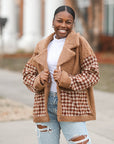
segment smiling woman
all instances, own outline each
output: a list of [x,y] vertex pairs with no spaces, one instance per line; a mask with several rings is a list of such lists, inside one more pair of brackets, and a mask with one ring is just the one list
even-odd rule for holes
[[56,38],[58,39],[66,37],[71,31],[73,27],[75,17],[75,13],[74,12],[70,7],[66,6],[67,7],[59,7],[55,12],[53,22],[53,26],[56,34]]
[[48,144],[59,144],[60,132],[60,128],[63,132],[63,133],[69,144],[75,143],[78,144],[91,144],[86,127],[85,121],[91,120],[95,120],[96,116],[94,100],[93,91],[93,86],[98,82],[99,78],[99,70],[97,60],[95,55],[93,51],[88,43],[83,36],[78,33],[76,33],[72,30],[75,18],[75,14],[72,8],[65,6],[58,7],[55,12],[52,24],[55,32],[51,34],[46,38],[40,41],[34,51],[33,55],[30,59],[25,66],[23,73],[23,77],[24,83],[29,89],[35,93],[33,111],[33,119],[37,126],[38,138],[38,144],[44,144],[48,142]]

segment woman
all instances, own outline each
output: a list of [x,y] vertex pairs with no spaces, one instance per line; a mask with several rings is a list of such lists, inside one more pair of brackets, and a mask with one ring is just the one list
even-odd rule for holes
[[60,128],[69,144],[77,143],[78,144],[90,144],[91,142],[87,132],[85,121],[92,120],[96,119],[95,107],[92,87],[98,82],[99,78],[99,72],[97,60],[93,51],[88,43],[82,35],[76,33],[72,30],[74,25],[75,15],[74,11],[70,7],[66,6],[62,6],[56,9],[53,20],[53,27],[55,32],[50,35],[46,38],[40,41],[37,45],[32,57],[25,66],[23,73],[23,79],[26,86],[35,93],[33,111],[33,117],[34,121],[37,125],[38,139],[39,144],[59,144]]

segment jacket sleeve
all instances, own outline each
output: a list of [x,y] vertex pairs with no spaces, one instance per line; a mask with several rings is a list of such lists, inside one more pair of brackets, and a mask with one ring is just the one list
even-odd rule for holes
[[70,76],[71,80],[70,89],[71,87],[71,89],[76,91],[77,90],[83,90],[88,88],[94,85],[98,82],[99,78],[99,73],[97,61],[96,57],[90,56],[86,58],[81,66],[81,74],[78,74],[74,76]]
[[38,73],[36,64],[33,60],[33,59],[36,54],[36,52],[34,52],[33,56],[32,56],[25,66],[23,70],[23,80],[24,84],[28,87],[26,88],[30,88],[28,89],[35,93],[42,90],[44,87],[45,86],[40,83],[40,74]]
[[60,80],[60,86],[70,89],[76,91],[80,90],[84,90],[94,85],[98,82],[99,78],[99,69],[97,59],[93,51],[88,43],[85,39],[86,38],[81,37],[80,40],[80,62],[81,72],[79,74],[73,75],[69,75],[68,73],[64,72],[63,71],[64,75],[63,73]]

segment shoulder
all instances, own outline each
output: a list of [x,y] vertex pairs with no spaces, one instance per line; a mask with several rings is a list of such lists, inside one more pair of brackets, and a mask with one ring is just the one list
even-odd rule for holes
[[79,39],[80,47],[85,50],[90,50],[91,52],[92,49],[90,44],[86,38],[80,34],[79,35]]
[[37,44],[34,51],[37,52],[40,50],[41,50],[47,47],[47,46],[53,38],[54,33],[53,33],[48,36],[41,39]]
[[81,37],[80,33],[79,32],[75,32],[73,29],[68,36],[68,38],[77,39]]
[[91,49],[91,47],[89,43],[83,35],[82,36],[79,32],[75,32],[74,30],[72,31],[70,31],[72,32],[68,35],[66,40],[70,43],[71,43],[76,46],[83,47],[86,49]]
[[87,40],[82,34],[78,33],[80,44],[86,43],[89,44],[89,42]]
[[95,57],[95,54],[91,46],[84,36],[83,37],[80,33],[79,37],[79,41],[80,45],[79,49],[80,53],[80,57],[82,60],[86,58],[91,56],[94,57]]
[[34,50],[36,52],[40,51],[39,50],[39,47],[41,47],[41,45],[45,43],[45,39],[41,39],[37,44]]

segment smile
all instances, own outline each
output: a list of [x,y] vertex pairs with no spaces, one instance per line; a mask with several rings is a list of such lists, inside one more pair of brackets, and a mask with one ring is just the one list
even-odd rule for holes
[[68,31],[64,30],[59,30],[60,33],[66,33]]

